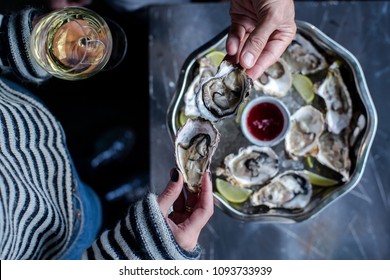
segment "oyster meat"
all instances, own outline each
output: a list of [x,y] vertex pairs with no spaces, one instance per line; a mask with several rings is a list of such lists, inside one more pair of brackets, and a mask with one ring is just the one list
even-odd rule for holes
[[279,60],[265,70],[263,74],[259,78],[254,81],[253,85],[255,90],[261,91],[265,94],[280,98],[284,97],[288,92],[292,85],[292,75],[289,67],[285,60],[279,57]]
[[279,158],[272,148],[268,147],[263,147],[252,145],[253,146],[241,147],[237,154],[233,153],[228,155],[224,158],[224,166],[216,169],[217,176],[224,176],[231,184],[243,187],[249,187],[255,185],[263,184],[277,174],[279,170]]
[[336,134],[328,132],[324,132],[319,139],[319,151],[316,157],[319,162],[337,172],[343,176],[343,180],[345,181],[349,180],[349,174],[351,166],[351,161],[349,157],[349,148],[345,136],[341,134]]
[[183,176],[184,181],[184,185],[190,192],[195,193],[199,192],[202,186],[201,183],[204,172],[208,170],[210,166],[212,157],[218,145],[220,138],[220,134],[212,122],[201,118],[189,118],[185,124],[177,130],[175,141],[175,151],[176,163]]
[[199,116],[212,121],[217,121],[229,117],[235,116],[240,106],[247,98],[253,85],[252,79],[248,77],[244,69],[238,65],[234,65],[224,60],[219,66],[217,72],[214,76],[202,79],[200,88],[196,94],[195,100]]
[[324,56],[315,48],[313,44],[300,34],[296,33],[294,40],[290,44],[282,55],[282,56],[286,61],[291,68],[294,73],[300,73],[304,75],[308,74],[312,74],[327,68],[328,64]]
[[218,68],[214,66],[214,64],[206,57],[202,57],[197,60],[198,66],[197,73],[188,88],[184,95],[184,99],[185,105],[184,111],[187,116],[199,116],[199,112],[196,103],[196,94],[199,90],[201,84],[204,79],[214,76],[216,73]]
[[301,156],[317,155],[318,149],[318,140],[324,129],[325,125],[324,116],[319,110],[314,107],[310,105],[305,105],[297,110],[291,117],[291,121],[290,128],[287,133],[285,137],[285,149],[287,153],[291,158],[296,159]]
[[327,75],[323,82],[318,86],[317,94],[323,98],[325,102],[327,110],[326,114],[326,118],[327,126],[329,131],[337,134],[347,127],[348,127],[351,121],[352,115],[352,101],[348,90],[344,82],[339,69],[339,62],[334,62],[329,68]]
[[270,183],[264,186],[250,196],[250,201],[253,206],[265,205],[271,208],[282,208],[291,209],[304,208],[310,201],[312,194],[312,186],[304,171],[298,171],[288,170],[272,179]]

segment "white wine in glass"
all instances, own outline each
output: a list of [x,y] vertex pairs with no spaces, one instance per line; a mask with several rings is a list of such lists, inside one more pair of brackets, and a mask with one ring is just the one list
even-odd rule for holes
[[54,11],[44,15],[35,23],[31,36],[31,51],[33,56],[41,67],[54,76],[62,79],[71,80],[78,80],[87,78],[102,70],[109,60],[112,53],[113,43],[112,35],[109,27],[106,21],[99,15],[95,12],[89,9],[81,7],[65,7],[65,8]]

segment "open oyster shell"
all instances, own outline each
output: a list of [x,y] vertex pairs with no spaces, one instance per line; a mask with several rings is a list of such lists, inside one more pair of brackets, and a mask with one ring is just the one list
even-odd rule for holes
[[195,97],[196,105],[198,111],[195,116],[199,116],[212,121],[216,121],[228,117],[235,116],[240,106],[247,98],[253,85],[252,79],[248,77],[244,69],[238,65],[234,65],[226,61],[222,61],[218,68],[217,73],[213,76],[202,79],[200,88]]
[[329,68],[327,75],[323,82],[318,86],[317,94],[323,98],[325,102],[327,110],[326,115],[326,120],[327,126],[329,131],[337,134],[349,126],[352,118],[352,102],[349,91],[344,82],[339,69],[340,63],[335,61]]
[[304,208],[310,201],[312,194],[312,186],[306,174],[302,171],[297,171],[289,170],[272,179],[270,183],[264,186],[250,196],[250,201],[253,206],[265,205],[271,208],[284,208],[289,209]]
[[202,57],[196,61],[199,66],[198,71],[193,80],[189,86],[184,96],[184,101],[186,105],[185,108],[185,114],[188,116],[200,116],[199,111],[196,104],[196,93],[199,92],[202,81],[206,78],[213,77],[216,73],[218,68],[214,66],[212,62],[206,57]]
[[302,34],[297,33],[294,39],[283,54],[282,56],[286,61],[291,68],[291,71],[295,73],[308,74],[312,74],[327,68],[328,64],[324,56],[315,48],[313,44],[301,35]]
[[283,58],[279,58],[274,64],[267,68],[264,72],[258,79],[254,80],[254,89],[261,91],[265,94],[280,98],[284,97],[288,92],[292,85],[292,76],[290,68],[286,62]]
[[351,161],[349,155],[349,147],[347,141],[346,136],[342,134],[336,134],[328,132],[324,132],[319,139],[319,151],[316,157],[319,162],[335,171],[339,173],[343,176],[343,180],[345,181],[349,180],[349,174],[351,166]]
[[184,182],[184,186],[191,192],[195,193],[199,192],[202,186],[201,183],[204,172],[208,170],[210,166],[212,157],[217,147],[220,140],[220,134],[212,122],[201,118],[196,118],[192,119],[190,118],[186,121],[185,125],[179,128],[176,134],[175,145],[175,151],[176,163],[183,176]]
[[263,184],[277,174],[279,170],[279,158],[272,148],[268,147],[262,147],[254,145],[240,148],[237,154],[232,153],[226,156],[224,160],[224,166],[217,168],[216,172],[217,176],[223,175],[230,182],[234,185],[237,185],[243,187],[249,187],[255,185]]
[[314,107],[310,105],[305,105],[296,111],[291,117],[291,121],[290,128],[285,137],[285,149],[287,153],[291,158],[296,159],[301,156],[317,155],[318,150],[318,140],[320,136],[324,130],[325,125],[325,121],[323,115],[319,110]]

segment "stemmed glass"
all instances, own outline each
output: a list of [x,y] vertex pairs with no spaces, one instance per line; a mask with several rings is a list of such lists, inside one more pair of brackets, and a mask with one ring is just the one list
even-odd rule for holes
[[34,25],[30,39],[31,45],[31,53],[41,67],[54,76],[62,79],[71,80],[78,80],[87,78],[95,74],[104,69],[111,69],[117,65],[123,58],[127,50],[127,43],[126,36],[122,28],[112,20],[106,20],[94,11],[83,7],[75,7],[71,6],[65,8],[53,11],[40,17]]

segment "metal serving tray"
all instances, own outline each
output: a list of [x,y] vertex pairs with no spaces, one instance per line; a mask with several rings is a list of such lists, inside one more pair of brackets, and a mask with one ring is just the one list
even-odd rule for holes
[[[216,126],[221,133],[221,139],[211,165],[214,183],[214,200],[216,205],[227,214],[234,218],[245,221],[270,223],[274,222],[283,223],[290,223],[303,221],[312,217],[356,186],[360,180],[366,165],[367,159],[377,128],[377,113],[369,92],[362,69],[357,59],[347,50],[310,23],[302,21],[297,21],[297,32],[307,38],[326,58],[330,62],[337,60],[342,61],[341,73],[351,95],[353,106],[353,114],[352,125],[355,125],[359,116],[363,116],[366,123],[355,143],[350,149],[350,157],[352,163],[349,180],[330,187],[321,187],[313,186],[313,195],[308,205],[304,208],[295,210],[254,207],[248,206],[248,203],[236,204],[227,201],[217,193],[215,188],[216,170],[227,154],[236,153],[240,147],[250,145],[242,134],[239,127],[239,123],[236,118],[230,118],[217,122]],[[168,108],[167,117],[168,131],[173,142],[179,125],[179,117],[181,108],[185,105],[183,98],[186,91],[194,77],[194,73],[198,65],[197,60],[212,50],[217,50],[225,52],[225,45],[228,29],[227,29],[189,55],[182,68],[175,93]],[[308,166],[306,160],[292,161],[282,156],[284,141],[273,148],[281,156],[282,166],[280,173],[285,169],[302,169]],[[313,170],[326,176],[335,178],[339,175],[319,164],[314,164]],[[293,101],[299,102],[296,92],[287,97],[295,100],[284,100],[287,104]],[[249,98],[256,95],[251,93]]]

